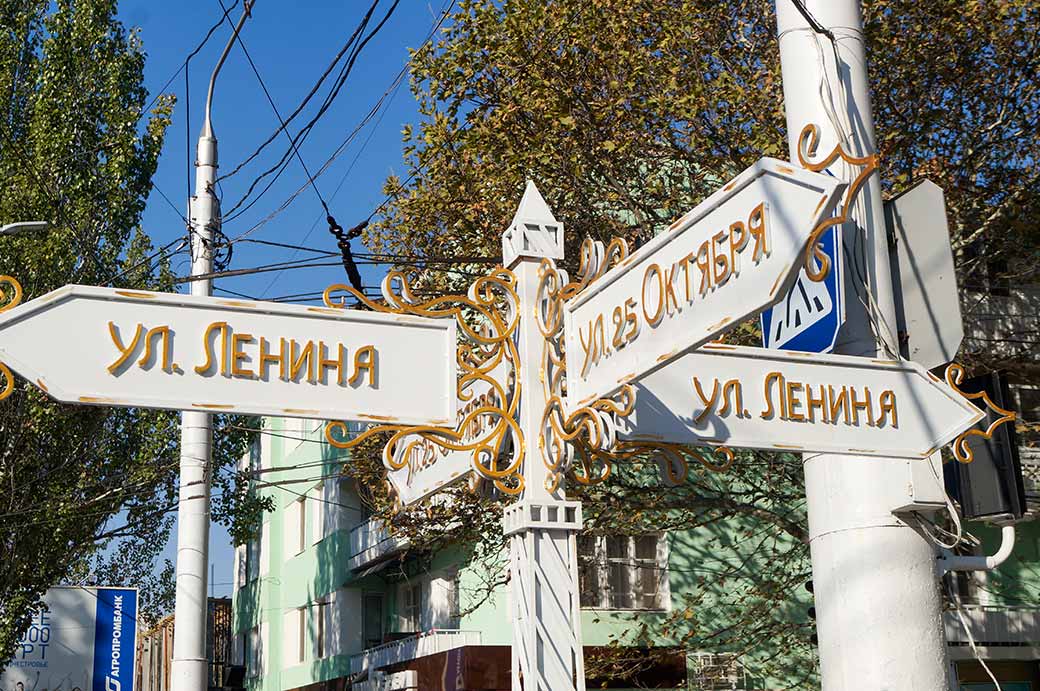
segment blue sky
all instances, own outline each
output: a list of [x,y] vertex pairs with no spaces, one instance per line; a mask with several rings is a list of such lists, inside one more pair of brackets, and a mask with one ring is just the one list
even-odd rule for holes
[[[293,2],[258,0],[241,36],[283,117],[291,113],[353,32],[370,3],[366,1]],[[299,151],[310,170],[315,173],[383,95],[408,59],[408,49],[420,46],[442,12],[443,1],[402,0],[384,27],[366,46],[335,103],[321,119]],[[385,199],[380,187],[387,174],[403,171],[401,127],[418,119],[417,110],[406,81],[379,116],[366,125],[316,183],[340,224],[347,229],[364,219]],[[188,178],[186,143],[191,145],[191,161],[201,125],[208,78],[231,32],[226,22],[190,62],[188,104],[183,72],[164,91],[178,98],[142,224],[158,248],[183,236]],[[125,25],[139,28],[147,58],[144,80],[151,95],[159,92],[222,13],[218,0],[196,0],[184,3],[122,0],[118,11]],[[219,148],[220,174],[229,172],[278,127],[278,121],[239,47],[235,46],[223,68],[214,95],[213,122]],[[336,251],[315,192],[307,188],[282,212],[248,237]],[[339,266],[223,279],[216,286],[264,299],[318,290],[347,278]],[[223,231],[233,239],[275,210],[307,180],[300,165],[294,160],[276,183],[245,214],[226,223]],[[289,145],[281,134],[257,160],[220,185],[225,214],[244,193],[251,181],[276,161]],[[231,268],[245,268],[316,255],[241,241],[235,247]],[[215,526],[211,538],[211,559],[216,565],[216,595],[230,593],[232,553],[226,532]],[[288,129],[293,133],[316,111],[336,70],[307,109]],[[188,273],[187,252],[175,255],[171,264],[177,276]],[[381,276],[376,268],[362,266],[364,283],[377,284]],[[369,27],[373,27],[393,3],[385,0],[377,8]],[[172,540],[165,553],[173,560],[176,551]],[[364,251],[359,241],[354,241],[354,252]],[[240,6],[231,13],[237,22]]]

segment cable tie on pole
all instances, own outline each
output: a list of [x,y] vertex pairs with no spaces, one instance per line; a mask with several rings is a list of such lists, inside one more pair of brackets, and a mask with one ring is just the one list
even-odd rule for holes
[[332,215],[328,214],[326,220],[329,226],[329,232],[337,239],[337,246],[340,252],[342,264],[348,277],[350,284],[360,293],[364,292],[361,275],[353,257],[350,245],[350,239],[359,236],[367,225],[367,220],[354,227],[348,232],[344,233],[343,229]]

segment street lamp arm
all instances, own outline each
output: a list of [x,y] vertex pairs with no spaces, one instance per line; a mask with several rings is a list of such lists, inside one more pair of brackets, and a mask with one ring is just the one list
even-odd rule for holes
[[202,136],[207,137],[212,137],[213,133],[211,123],[211,107],[213,94],[217,77],[239,33],[245,22],[249,17],[255,0],[247,0],[244,4],[243,13],[235,27],[216,65],[209,82],[205,111],[205,115]]
[[984,571],[993,570],[1005,562],[1013,550],[1015,542],[1015,526],[1012,524],[1002,525],[1001,534],[1001,543],[997,552],[990,556],[971,556],[957,555],[944,549],[941,559],[942,567],[944,572],[957,571]]
[[16,235],[27,232],[42,231],[48,227],[48,221],[25,221],[11,223],[0,226],[0,235]]

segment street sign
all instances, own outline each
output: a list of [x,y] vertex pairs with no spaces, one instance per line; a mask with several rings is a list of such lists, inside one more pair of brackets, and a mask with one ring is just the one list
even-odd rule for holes
[[[413,504],[457,482],[470,477],[474,470],[474,450],[451,450],[418,434],[408,434],[397,442],[395,465],[400,467],[387,468],[387,475],[403,505]],[[502,410],[507,403],[489,381],[505,383],[508,377],[508,366],[504,361],[488,374],[488,380],[477,379],[466,386],[466,400],[458,400],[456,425],[462,425],[468,416],[471,422],[461,427],[462,436],[457,442],[462,445],[469,444],[489,435],[497,421],[497,415],[493,412],[481,413],[482,410]],[[491,463],[485,457],[484,463]]]
[[0,360],[58,400],[73,403],[431,425],[445,424],[455,419],[456,377],[455,366],[456,328],[454,319],[431,319],[402,315],[73,285],[64,287],[0,315]]
[[812,281],[803,268],[799,272],[794,284],[782,300],[761,314],[763,344],[766,348],[824,353],[831,352],[845,318],[844,299],[844,286],[841,226],[833,226],[821,236],[819,244],[824,254],[829,258],[831,270],[821,282]]
[[904,356],[930,369],[953,362],[964,336],[959,294],[946,214],[943,190],[928,179],[900,195],[884,203],[886,222],[890,240],[890,255],[901,347]]
[[761,159],[591,285],[566,305],[565,320],[569,405],[579,407],[610,393],[693,347],[703,344],[784,296],[801,262],[807,238],[820,221],[830,215],[846,185],[833,178],[801,169],[776,159]]
[[982,418],[983,412],[916,363],[765,349],[711,343],[685,355],[637,382],[635,411],[621,422],[622,438],[786,451],[832,453],[905,458],[926,458]]

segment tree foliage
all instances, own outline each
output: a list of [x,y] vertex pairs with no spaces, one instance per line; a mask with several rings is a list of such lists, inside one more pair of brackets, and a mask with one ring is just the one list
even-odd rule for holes
[[[373,251],[389,254],[424,287],[461,292],[481,266],[460,263],[448,269],[424,259],[499,255],[500,238],[514,211],[526,178],[535,181],[568,232],[568,269],[575,273],[576,244],[587,236],[604,241],[619,235],[638,245],[761,156],[788,157],[773,0],[506,0],[465,0],[440,40],[412,57],[412,90],[419,104],[422,122],[403,130],[406,173],[385,180],[390,202],[364,238]],[[986,286],[996,268],[1020,282],[1036,282],[1038,236],[1034,220],[1040,212],[1040,90],[1040,8],[1034,0],[863,0],[884,194],[896,195],[927,177],[944,188],[962,287]],[[771,640],[775,652],[791,641],[793,657],[769,653],[759,663],[763,673],[794,682],[807,669],[804,622],[789,610],[808,572],[800,465],[746,455],[726,475],[693,473],[688,484],[671,490],[643,487],[622,471],[605,485],[584,491],[587,524],[593,531],[634,532],[652,527],[704,529],[725,557],[720,574],[692,576],[691,602],[674,608],[661,632],[686,646],[746,652]],[[755,547],[747,559],[732,537]],[[973,355],[992,362],[992,353],[981,350]]]
[[[152,245],[139,225],[173,104],[172,98],[159,96],[151,113],[145,113],[148,95],[143,85],[144,54],[139,38],[115,20],[115,0],[0,0],[0,104],[0,223],[42,219],[51,224],[45,233],[0,238],[0,273],[16,277],[24,285],[26,301],[70,282],[169,290],[171,286],[166,268],[151,261]],[[10,398],[0,403],[0,620],[0,661],[5,659],[27,624],[30,613],[48,587],[59,582],[141,585],[145,616],[167,609],[172,593],[169,563],[157,572],[153,563],[166,543],[177,498],[178,416],[171,412],[59,405],[27,382],[18,381]],[[227,427],[216,435],[214,472],[219,476],[241,452],[243,435]],[[58,335],[71,350],[77,347],[76,333]]]

